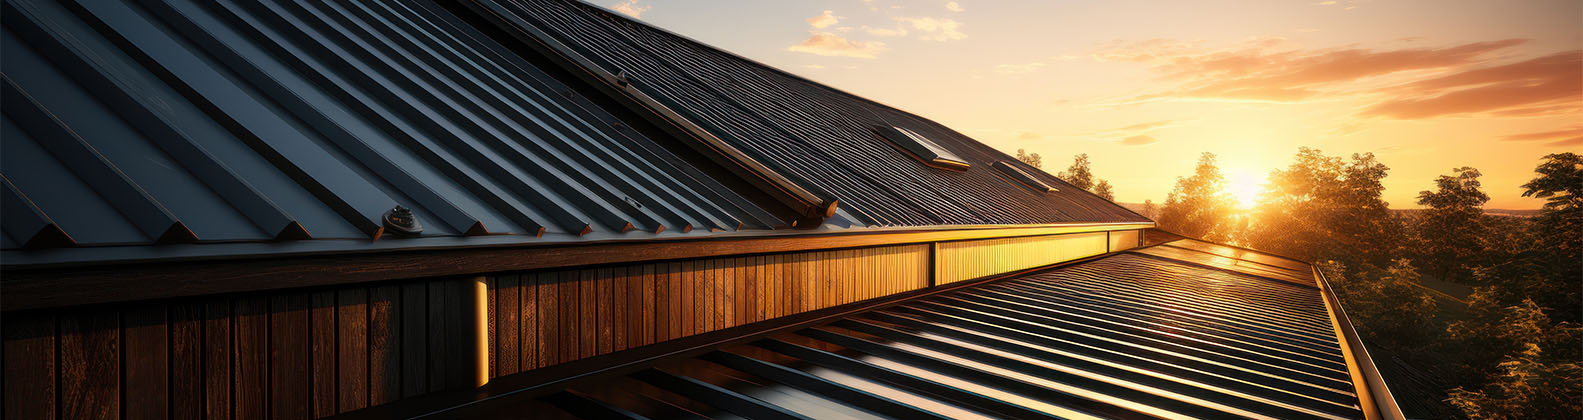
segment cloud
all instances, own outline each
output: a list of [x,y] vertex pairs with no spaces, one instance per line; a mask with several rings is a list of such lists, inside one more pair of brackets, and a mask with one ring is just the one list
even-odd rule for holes
[[837,24],[841,18],[834,15],[832,10],[824,10],[821,14],[807,19],[806,20],[813,29],[822,29]]
[[[839,23],[841,17],[837,16],[830,10],[825,10],[819,15],[806,19],[810,27],[809,31],[810,37],[799,43],[787,47],[787,51],[807,53],[824,56],[846,57],[872,59],[879,53],[887,49],[885,43],[878,41],[855,41],[834,33],[821,30]],[[840,27],[835,29],[840,32],[850,31],[850,27]]]
[[890,28],[876,28],[863,25],[862,30],[871,35],[885,37],[891,37],[904,36],[908,33],[906,29],[902,27]]
[[854,41],[832,33],[824,32],[813,32],[809,38],[797,44],[787,47],[787,51],[807,53],[824,56],[846,57],[872,59],[879,53],[887,49],[884,42],[876,41]]
[[803,65],[803,67],[817,70],[826,68],[826,66],[817,64],[805,64],[807,65]]
[[1472,115],[1526,116],[1583,111],[1579,98],[1583,98],[1583,50],[1564,52],[1504,65],[1489,66],[1456,72],[1448,75],[1401,85],[1391,89],[1396,97],[1373,106],[1364,111],[1364,115],[1403,119],[1425,119],[1447,116]]
[[1153,137],[1145,135],[1135,135],[1122,139],[1119,143],[1129,146],[1142,146],[1158,142],[1159,140]]
[[613,10],[620,13],[628,15],[634,18],[641,18],[641,14],[651,9],[652,6],[648,5],[638,5],[643,0],[626,0],[609,7]]
[[1211,48],[1200,42],[1165,39],[1118,42],[1103,45],[1091,55],[1095,60],[1147,64],[1160,80],[1175,86],[1133,98],[1130,102],[1181,100],[1290,103],[1347,95],[1363,97],[1363,115],[1403,119],[1421,119],[1455,115],[1479,114],[1511,116],[1574,112],[1583,107],[1576,99],[1583,96],[1583,52],[1573,51],[1501,65],[1526,39],[1510,39],[1435,47],[1376,49],[1352,47],[1315,49],[1294,48],[1284,37],[1259,37],[1231,47]]
[[1025,140],[1033,140],[1037,139],[1042,138],[1042,135],[1032,132],[1021,132],[1017,137],[1018,139]]
[[1002,74],[1022,74],[1034,72],[1046,66],[1043,62],[1035,62],[1034,63],[1020,64],[1001,64],[996,66],[995,71]]
[[1168,119],[1159,121],[1143,122],[1115,128],[1096,131],[1084,134],[1085,136],[1108,137],[1119,137],[1136,134],[1172,125],[1176,122]]
[[1544,142],[1553,146],[1576,146],[1583,145],[1583,125],[1576,125],[1569,128],[1554,131],[1534,132],[1510,135],[1501,137],[1501,141],[1518,141],[1522,142],[1533,141]]
[[946,9],[952,12],[962,12],[965,10],[955,1],[950,1],[945,4]]
[[918,38],[923,40],[938,41],[944,41],[965,39],[967,35],[958,29],[964,24],[951,19],[927,17],[914,18],[910,17],[895,17],[896,21],[908,25],[913,30],[920,34]]

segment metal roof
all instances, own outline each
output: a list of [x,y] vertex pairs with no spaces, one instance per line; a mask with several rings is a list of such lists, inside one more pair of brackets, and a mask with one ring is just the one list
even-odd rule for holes
[[4,227],[6,249],[63,233],[76,245],[368,238],[381,235],[381,215],[397,204],[412,208],[431,236],[481,235],[572,236],[589,232],[728,230],[771,227],[779,221],[689,166],[534,67],[431,4],[375,2],[68,2],[9,0],[4,5],[4,165],[7,216]]
[[[789,223],[780,209],[761,207],[765,199],[712,169],[695,166],[654,124],[586,93],[586,81],[566,80],[565,69],[540,68],[542,59],[489,36],[471,21],[426,0],[387,2],[5,0],[0,121],[0,202],[4,208],[0,247],[6,267],[173,259],[690,237],[767,231]],[[762,161],[840,208],[816,230],[895,226],[1148,221],[1084,191],[1035,195],[990,172],[988,163],[1009,158],[938,124],[782,73],[576,2],[553,2],[529,8],[552,31],[597,58],[631,69],[633,86],[656,94]],[[966,172],[931,170],[890,146],[872,129],[895,125],[927,136],[974,165]],[[385,214],[397,205],[410,208],[425,230],[414,238],[385,229]]]
[[[663,359],[633,373],[570,382],[568,387],[538,390],[531,401],[501,399],[485,410],[506,418],[531,412],[540,418],[573,417],[604,418],[1195,418],[1339,419],[1364,417],[1337,333],[1312,273],[1304,284],[1242,272],[1231,265],[1160,256],[1147,252],[1158,246],[945,292],[710,351],[701,356]],[[1187,240],[1167,245],[1182,250],[1197,248],[1245,253],[1231,261],[1270,260],[1295,268],[1298,262]]]
[[[1143,217],[1081,189],[1069,187],[1045,195],[1017,187],[990,167],[998,161],[1015,166],[1051,185],[1068,186],[1058,179],[935,122],[795,76],[583,2],[572,0],[471,0],[463,3],[476,7],[486,20],[529,37],[547,36],[543,43],[561,45],[607,78],[654,100],[817,195],[840,200],[841,210],[864,225],[1035,224],[1039,223],[1148,221]],[[972,165],[964,171],[940,171],[909,157],[876,132],[874,127],[900,127],[926,137]]]

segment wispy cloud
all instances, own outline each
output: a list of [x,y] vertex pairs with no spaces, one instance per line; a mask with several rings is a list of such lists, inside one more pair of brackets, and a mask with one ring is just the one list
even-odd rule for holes
[[877,54],[887,49],[884,42],[876,41],[854,41],[829,32],[815,32],[807,39],[797,44],[787,47],[788,51],[813,54],[823,56],[846,57],[870,59],[875,58]]
[[906,29],[902,27],[888,28],[877,28],[863,25],[862,30],[871,35],[885,37],[893,37],[904,36],[908,33]]
[[[823,56],[844,57],[871,59],[887,49],[885,43],[880,41],[856,41],[828,31],[823,30],[840,22],[841,17],[835,15],[832,10],[825,10],[820,14],[805,20],[809,25],[810,37],[799,43],[786,47],[787,51],[806,53]],[[841,32],[849,31],[850,27],[841,27]]]
[[1550,131],[1535,132],[1516,134],[1501,137],[1501,141],[1538,142],[1543,142],[1555,146],[1576,146],[1583,145],[1583,124],[1579,124],[1565,129]]
[[958,2],[954,1],[950,1],[945,4],[945,8],[952,12],[963,12],[964,10],[959,4]]
[[1022,74],[1035,72],[1046,66],[1046,64],[1041,62],[1032,62],[1034,63],[1018,64],[1000,64],[995,67],[995,72],[1003,74]]
[[1160,120],[1136,123],[1114,128],[1101,130],[1080,134],[1080,136],[1102,138],[1116,141],[1120,144],[1130,146],[1141,146],[1159,142],[1158,138],[1147,134],[1158,129],[1178,124],[1180,121],[1168,120]]
[[1025,140],[1034,140],[1039,139],[1043,137],[1041,134],[1033,132],[1021,132],[1017,137],[1018,139]]
[[928,17],[896,17],[895,20],[908,26],[915,32],[919,34],[918,38],[923,40],[938,41],[944,41],[965,39],[967,35],[960,31],[962,23],[951,19]]
[[817,15],[806,20],[813,29],[822,29],[839,23],[840,17],[834,15],[833,10],[825,10],[819,15]]
[[611,10],[628,15],[634,18],[641,18],[641,14],[651,9],[652,6],[648,5],[640,5],[642,0],[626,0],[610,6]]
[[1422,119],[1467,115],[1510,116],[1543,115],[1583,111],[1583,60],[1583,51],[1570,51],[1505,64],[1527,40],[1511,39],[1433,47],[1374,49],[1352,47],[1319,49],[1293,48],[1290,41],[1277,37],[1263,37],[1229,48],[1209,48],[1200,42],[1164,39],[1112,43],[1097,50],[1091,57],[1103,61],[1149,64],[1159,79],[1175,86],[1136,97],[1128,102],[1179,100],[1241,102],[1300,102],[1352,94],[1364,99],[1362,116],[1402,119]]
[[1135,135],[1124,138],[1120,142],[1121,144],[1131,146],[1141,146],[1155,143],[1159,141],[1159,140],[1151,136],[1145,135]]
[[1507,116],[1525,116],[1576,112],[1583,109],[1579,99],[1583,97],[1583,50],[1559,53],[1510,64],[1484,67],[1460,71],[1448,75],[1401,85],[1391,90],[1397,97],[1375,105],[1365,111],[1364,115],[1404,119],[1422,119],[1458,115],[1481,114]]

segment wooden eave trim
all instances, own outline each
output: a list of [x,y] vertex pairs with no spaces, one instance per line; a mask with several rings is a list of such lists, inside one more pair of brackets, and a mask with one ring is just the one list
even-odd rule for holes
[[567,244],[536,244],[473,248],[398,250],[375,253],[337,253],[329,254],[244,256],[203,260],[142,262],[82,267],[4,267],[0,308],[7,311],[305,287],[315,287],[379,281],[563,268],[604,264],[617,264],[877,246],[1142,229],[1153,227],[1154,223],[1085,223],[1059,225],[975,226],[864,230],[836,232],[769,234],[749,237],[731,236]]

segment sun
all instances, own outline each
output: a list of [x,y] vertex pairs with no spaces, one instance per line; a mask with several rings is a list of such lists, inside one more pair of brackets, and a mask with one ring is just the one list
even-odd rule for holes
[[1251,171],[1231,171],[1226,178],[1227,183],[1226,186],[1227,192],[1236,200],[1239,207],[1246,209],[1252,208],[1257,205],[1258,197],[1262,190],[1262,181],[1256,174]]

